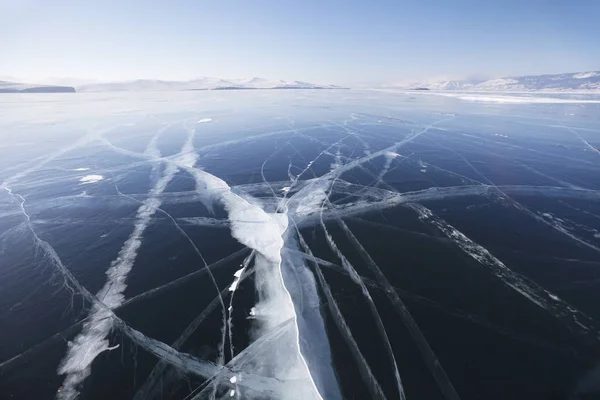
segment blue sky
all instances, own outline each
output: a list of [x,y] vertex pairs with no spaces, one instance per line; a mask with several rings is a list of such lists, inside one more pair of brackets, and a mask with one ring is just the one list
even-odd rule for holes
[[464,78],[600,70],[600,0],[543,1],[539,0],[486,0],[472,1],[450,0],[391,1],[363,0],[211,0],[175,0],[169,1],[141,0],[0,0],[0,76],[13,76],[32,81],[40,81],[47,77],[70,77],[103,80],[123,80],[143,78],[184,80],[202,76],[237,78],[258,76],[279,79],[341,84],[388,83],[435,77]]

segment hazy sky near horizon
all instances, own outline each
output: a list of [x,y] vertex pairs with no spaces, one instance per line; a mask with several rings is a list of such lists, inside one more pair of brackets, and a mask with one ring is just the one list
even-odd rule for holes
[[600,70],[600,0],[557,1],[544,0],[424,0],[420,1],[264,0],[118,0],[0,0],[0,76],[12,76],[32,82],[51,77],[88,78],[98,80],[161,79],[184,80],[202,76],[240,78],[257,76],[288,80],[304,80],[319,83],[352,84],[390,83],[436,77],[465,78]]

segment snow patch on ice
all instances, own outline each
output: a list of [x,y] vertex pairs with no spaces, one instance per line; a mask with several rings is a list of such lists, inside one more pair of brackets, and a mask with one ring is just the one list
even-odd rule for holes
[[93,175],[87,175],[79,179],[81,180],[78,180],[83,183],[81,184],[90,184],[98,182],[104,179],[105,178],[101,175],[97,175],[91,174]]

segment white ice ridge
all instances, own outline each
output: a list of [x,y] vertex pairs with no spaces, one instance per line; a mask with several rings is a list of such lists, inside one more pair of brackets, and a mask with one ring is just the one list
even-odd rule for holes
[[[98,354],[109,349],[107,337],[113,326],[114,322],[109,312],[104,308],[94,305],[90,312],[90,319],[85,323],[82,331],[73,341],[69,342],[68,350],[58,369],[59,375],[66,374],[62,390],[57,393],[57,399],[64,400],[70,400],[78,397],[78,387],[91,372],[91,365]],[[168,164],[162,176],[151,190],[148,197],[137,210],[133,231],[120,250],[117,258],[111,263],[111,267],[106,272],[107,280],[97,296],[101,302],[111,309],[118,307],[124,302],[125,281],[134,264],[144,233],[150,222],[152,217],[162,203],[157,197],[163,192],[178,170],[175,164]],[[146,150],[146,154],[156,154],[155,141],[153,139]]]
[[116,151],[139,158],[161,161],[185,170],[193,176],[196,182],[196,189],[199,194],[208,193],[223,204],[228,214],[232,236],[241,243],[255,251],[255,279],[259,300],[254,308],[254,320],[257,324],[253,340],[268,335],[284,321],[291,319],[294,323],[290,334],[284,335],[271,345],[275,350],[261,355],[256,361],[251,372],[286,382],[286,391],[280,394],[280,399],[322,399],[300,349],[298,327],[293,303],[281,273],[281,250],[284,244],[282,236],[288,226],[288,215],[281,213],[268,213],[258,206],[251,203],[234,193],[225,181],[178,159],[164,158],[132,152],[118,147],[105,140],[108,145]]
[[265,376],[270,376],[288,383],[285,392],[281,394],[281,400],[304,399],[322,399],[301,351],[299,340],[299,332],[294,305],[283,278],[281,268],[281,251],[284,245],[282,236],[287,229],[288,223],[287,213],[268,213],[258,206],[250,203],[231,191],[230,187],[221,179],[198,169],[186,168],[194,177],[197,183],[197,190],[201,191],[206,189],[213,190],[228,212],[232,236],[241,243],[255,251],[255,282],[258,295],[258,301],[254,308],[253,319],[257,326],[253,340],[269,335],[283,323],[290,319],[294,321],[293,328],[289,334],[283,335],[276,341],[271,342],[272,351],[263,354],[255,360],[252,366],[252,372]]
[[[269,334],[288,319],[294,319],[294,331],[272,343],[272,351],[261,355],[260,359],[256,359],[253,368],[253,372],[267,376],[271,376],[287,382],[289,390],[282,394],[282,399],[322,399],[317,389],[300,349],[298,327],[296,323],[295,309],[281,273],[281,250],[284,244],[282,236],[287,229],[288,219],[286,214],[268,214],[259,207],[249,203],[229,190],[224,190],[221,194],[221,200],[228,212],[231,225],[232,236],[245,245],[256,251],[255,262],[255,280],[259,299],[255,307],[254,319],[258,328],[254,335],[254,340]],[[209,181],[214,184],[227,185],[221,180],[213,176]]]
[[199,119],[196,123],[204,123],[211,122],[212,120],[212,118],[203,118]]

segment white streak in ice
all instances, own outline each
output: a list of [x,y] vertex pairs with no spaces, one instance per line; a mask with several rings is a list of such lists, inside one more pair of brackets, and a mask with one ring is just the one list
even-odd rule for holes
[[[113,326],[119,329],[135,343],[169,364],[185,372],[191,373],[208,379],[219,374],[228,379],[236,375],[237,385],[242,385],[246,392],[251,392],[259,398],[286,398],[279,393],[290,391],[289,385],[281,380],[238,371],[235,374],[222,366],[218,366],[210,362],[200,360],[188,354],[182,353],[164,343],[148,337],[130,327],[114,314],[113,310],[82,286],[62,262],[52,246],[38,237],[33,228],[31,219],[24,207],[25,199],[8,188],[4,188],[10,196],[17,200],[20,206],[21,212],[26,219],[25,223],[29,228],[39,248],[47,254],[53,265],[65,280],[65,286],[75,294],[75,291],[92,304],[94,312],[85,319],[84,330],[95,334],[103,334],[109,331]],[[106,339],[99,342],[88,343],[87,349],[90,353],[82,354],[82,360],[91,363],[96,355],[103,351],[116,348],[116,346],[109,347]],[[63,386],[58,398],[74,398],[79,394],[75,391],[67,392],[70,388]],[[78,369],[78,373],[84,373]],[[70,343],[71,348],[75,345]]]
[[482,246],[476,243],[442,219],[433,214],[429,209],[419,204],[412,203],[407,205],[417,212],[419,219],[429,223],[441,231],[444,235],[453,240],[459,248],[482,265],[508,286],[530,301],[548,312],[563,323],[572,331],[585,337],[590,336],[595,340],[599,340],[595,333],[597,324],[589,317],[571,305],[563,301],[557,296],[525,277],[513,271]]
[[578,133],[573,129],[569,127],[565,126],[565,128],[572,132],[575,135],[585,144],[587,148],[600,155],[600,150],[593,146],[587,141]]
[[362,353],[361,353],[349,327],[338,306],[329,286],[324,277],[322,272],[311,251],[296,226],[299,243],[305,251],[309,258],[313,261],[315,269],[315,274],[320,284],[324,294],[327,300],[326,304],[333,317],[333,321],[342,335],[349,348],[351,356],[354,358],[358,369],[373,399],[386,399],[381,387],[371,370],[371,369]]
[[338,217],[338,224],[355,247],[375,277],[379,286],[383,288],[385,293],[400,316],[432,374],[444,396],[448,400],[460,400],[459,396],[436,355],[435,354],[406,306],[397,293],[395,288],[391,284],[385,276],[379,267],[342,219]]
[[[107,337],[114,324],[110,311],[95,304],[90,311],[90,318],[84,325],[82,332],[69,344],[68,350],[58,369],[59,375],[66,374],[62,390],[57,393],[57,399],[65,400],[78,398],[78,387],[91,372],[91,364],[100,353],[109,349]],[[111,309],[118,307],[123,303],[127,276],[132,268],[142,241],[143,234],[150,223],[152,217],[160,206],[161,202],[157,197],[163,192],[178,170],[173,164],[168,164],[163,175],[151,190],[147,199],[138,209],[133,231],[120,250],[117,258],[111,263],[111,267],[106,271],[107,281],[97,296],[102,303]],[[153,154],[153,149],[147,149],[147,153]]]
[[[401,378],[398,369],[397,364],[390,341],[378,311],[366,285],[356,270],[340,250],[333,240],[332,236],[328,231],[322,217],[323,208],[321,208],[321,226],[324,232],[328,246],[331,250],[340,260],[344,269],[349,275],[355,284],[360,287],[363,295],[367,301],[369,307],[382,341],[387,351],[393,370],[400,399],[405,400],[406,398]],[[339,219],[341,226],[347,230],[347,226]]]

